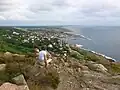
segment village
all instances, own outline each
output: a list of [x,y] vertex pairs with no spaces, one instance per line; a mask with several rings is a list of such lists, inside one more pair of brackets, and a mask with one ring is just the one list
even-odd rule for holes
[[[8,29],[4,30],[0,30],[1,40],[1,47],[4,43],[4,46],[6,51],[10,51],[12,51],[8,49],[8,50],[7,49],[5,46],[5,45],[9,45],[7,46],[10,47],[12,47],[10,46],[15,47],[20,49],[21,47],[21,50],[24,49],[23,51],[27,52],[31,52],[34,46],[35,45],[39,46],[44,45],[46,45],[46,47],[52,47],[56,46],[60,48],[61,47],[62,49],[62,45],[65,44],[66,37],[67,38],[71,37],[71,35],[63,32],[62,31],[58,31],[50,30],[49,31],[45,30],[29,30],[19,29],[13,28],[9,30]],[[0,48],[2,49],[4,48]],[[1,50],[3,51],[5,51],[3,50]]]

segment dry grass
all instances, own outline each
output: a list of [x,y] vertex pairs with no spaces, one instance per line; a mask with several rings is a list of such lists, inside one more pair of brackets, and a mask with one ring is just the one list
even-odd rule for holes
[[[35,67],[34,66],[35,60],[35,58],[29,55],[29,56],[23,58],[23,57],[16,56],[7,58],[5,58],[1,56],[3,58],[0,58],[0,62],[2,63],[6,63],[7,64],[5,73],[1,72],[0,75],[1,84],[5,82],[6,81],[12,82],[12,78],[21,74],[23,74],[28,83],[28,85],[30,88],[30,90],[40,90],[41,87],[39,86],[48,86],[53,88],[57,88],[58,85],[60,81],[59,80],[59,76],[57,72],[58,71],[52,70],[48,70],[46,73],[46,70],[40,71],[40,70]],[[35,76],[34,70],[32,73],[31,71],[33,67],[35,68],[36,68],[36,72],[44,73],[42,74],[38,75],[40,76]]]

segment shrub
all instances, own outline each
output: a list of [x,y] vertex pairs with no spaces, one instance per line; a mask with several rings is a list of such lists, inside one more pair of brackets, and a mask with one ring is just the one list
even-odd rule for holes
[[120,74],[120,64],[112,64],[111,66],[111,70],[113,74]]
[[86,60],[93,61],[95,62],[101,60],[95,55],[87,55]]
[[75,58],[76,59],[80,60],[84,60],[84,56],[79,53],[76,51],[72,51],[70,55],[70,56]]
[[9,81],[9,77],[7,73],[3,71],[0,71],[0,80],[2,83],[1,84],[4,82],[8,82]]
[[14,63],[8,63],[6,67],[6,73],[10,74],[9,75],[10,78],[11,76],[11,78],[21,73],[20,69],[20,65],[18,63],[12,62]]

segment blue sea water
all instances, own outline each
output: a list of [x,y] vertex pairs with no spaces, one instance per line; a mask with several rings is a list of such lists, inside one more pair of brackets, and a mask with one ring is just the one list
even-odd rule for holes
[[84,48],[88,49],[104,54],[117,60],[118,61],[120,61],[120,27],[116,26],[68,26],[64,28],[66,28],[72,30],[74,34],[79,34],[83,35],[88,38],[92,39],[93,40],[89,40],[80,38],[76,38],[76,40],[69,40],[69,43],[74,44],[82,44]]

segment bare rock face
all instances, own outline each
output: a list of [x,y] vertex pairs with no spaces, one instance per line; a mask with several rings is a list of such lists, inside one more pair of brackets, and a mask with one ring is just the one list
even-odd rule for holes
[[94,64],[95,67],[97,67],[98,72],[99,70],[105,72],[109,71],[106,69],[108,68],[106,68],[101,64]]
[[26,85],[27,84],[25,80],[23,75],[19,75],[19,76],[13,78],[13,81],[18,85]]
[[17,85],[9,83],[4,83],[4,84],[0,86],[0,90],[20,90]]
[[8,52],[7,52],[5,53],[4,54],[4,58],[7,59],[12,59],[12,53]]
[[102,64],[89,64],[88,67],[92,70],[94,70],[99,71],[104,73],[108,71]]
[[13,55],[9,52],[7,52],[3,54],[7,56],[8,55]]
[[19,89],[22,90],[29,90],[28,86],[25,80],[23,75],[19,75],[19,76],[13,78],[13,80],[17,85],[21,85],[17,87],[21,88]]
[[17,86],[19,87],[19,90],[29,90],[28,86],[26,85]]
[[5,83],[0,86],[0,90],[29,90],[28,86],[26,85],[18,86],[14,84],[8,83],[9,82]]
[[6,64],[0,64],[0,71],[4,71],[6,67]]
[[88,70],[90,69],[86,66],[81,66],[81,69],[84,70]]
[[15,57],[19,56],[19,54],[14,54],[11,56]]

